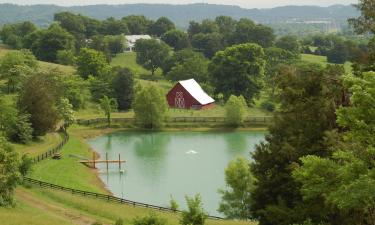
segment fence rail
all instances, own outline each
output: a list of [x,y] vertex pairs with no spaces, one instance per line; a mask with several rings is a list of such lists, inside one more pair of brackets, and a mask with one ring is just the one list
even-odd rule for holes
[[[178,213],[182,213],[182,211],[178,210],[174,210],[170,208],[159,206],[133,201],[117,197],[110,195],[101,194],[97,193],[69,188],[49,183],[34,179],[26,177],[24,177],[24,182],[27,182],[31,184],[39,186],[39,187],[52,189],[64,191],[74,194],[82,195],[83,196],[88,197],[92,197],[100,199],[107,200],[108,202],[112,202],[122,204],[126,204],[128,205],[146,208],[169,212]],[[215,216],[208,216],[209,219],[219,220],[223,220],[223,218]]]
[[51,149],[50,149],[43,153],[33,158],[34,163],[37,163],[46,159],[52,156],[56,153],[60,152],[61,150],[64,146],[69,140],[69,135],[65,130],[62,132],[63,136],[63,140],[56,146]]
[[[227,118],[223,117],[172,117],[167,119],[166,118],[165,122],[170,123],[193,123],[197,122],[204,123],[212,122],[219,123],[225,123]],[[249,117],[245,118],[244,123],[261,124],[268,124],[272,122],[273,117],[271,116],[264,116],[262,117]],[[106,123],[108,119],[104,118],[96,118],[94,119],[77,119],[77,124],[82,125],[90,125],[102,123]],[[111,121],[113,123],[136,123],[136,122],[135,118],[112,118]]]

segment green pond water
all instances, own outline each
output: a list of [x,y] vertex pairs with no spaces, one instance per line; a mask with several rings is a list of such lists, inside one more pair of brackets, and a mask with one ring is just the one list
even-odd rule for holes
[[250,159],[250,152],[254,151],[255,145],[264,140],[265,132],[123,132],[105,135],[88,142],[100,155],[101,159],[105,159],[106,152],[109,159],[118,159],[119,153],[126,162],[123,166],[124,173],[120,173],[118,164],[110,165],[108,172],[105,164],[99,165],[99,175],[110,191],[116,196],[139,202],[169,207],[169,203],[171,196],[179,203],[181,209],[185,208],[185,195],[191,196],[197,193],[201,194],[205,210],[211,215],[221,216],[217,211],[220,199],[217,189],[225,187],[224,171],[228,163],[238,156],[244,156]]

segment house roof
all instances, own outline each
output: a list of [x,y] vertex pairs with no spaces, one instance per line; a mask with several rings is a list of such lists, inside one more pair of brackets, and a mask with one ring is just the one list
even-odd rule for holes
[[125,35],[126,40],[129,42],[134,43],[138,40],[143,39],[152,39],[150,35]]
[[179,81],[179,82],[192,96],[193,97],[201,104],[204,105],[215,102],[215,100],[208,95],[194,79],[188,79],[190,80]]

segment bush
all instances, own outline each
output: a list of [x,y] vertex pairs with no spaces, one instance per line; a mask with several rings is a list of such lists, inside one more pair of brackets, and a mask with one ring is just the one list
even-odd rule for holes
[[188,204],[188,210],[183,212],[182,214],[182,218],[180,222],[180,224],[185,225],[204,225],[207,217],[207,215],[204,211],[202,204],[201,197],[198,193],[195,197],[189,198],[191,197],[186,196],[187,206]]
[[170,203],[170,207],[173,211],[177,211],[179,207],[179,206],[176,200],[171,196]]
[[267,111],[272,112],[275,110],[275,104],[273,102],[269,101],[263,101],[261,104],[261,108]]
[[246,114],[246,111],[247,107],[246,102],[243,96],[239,96],[239,97],[232,95],[227,102],[225,106],[227,123],[230,126],[236,127],[240,126],[243,122],[245,118]]
[[155,214],[151,214],[145,217],[136,217],[133,221],[133,225],[166,225],[167,223],[166,219],[162,218],[160,218]]
[[120,218],[116,220],[115,225],[123,225],[124,223],[122,219]]

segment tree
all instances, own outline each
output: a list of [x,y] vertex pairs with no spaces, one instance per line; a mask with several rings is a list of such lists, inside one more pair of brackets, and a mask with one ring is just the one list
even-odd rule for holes
[[107,123],[109,128],[111,124],[111,116],[112,112],[116,111],[117,109],[117,103],[115,99],[104,96],[100,101],[100,107],[103,112],[107,118]]
[[256,95],[258,95],[263,84],[264,69],[265,65],[264,54],[263,48],[256,44],[242,44],[227,48],[223,51],[218,52],[212,60],[209,66],[210,75],[216,94],[221,93],[223,94],[225,99],[227,99],[233,94],[238,96],[240,95],[244,96],[247,102],[251,102]]
[[232,18],[233,17],[225,16],[219,16],[215,18],[215,22],[218,26],[219,28],[219,32],[223,35],[224,39],[223,42],[224,46],[228,46],[231,37],[235,31],[237,21]]
[[272,46],[275,38],[275,36],[272,29],[263,25],[259,24],[255,24],[252,20],[248,19],[241,19],[237,22],[236,26],[235,31],[230,39],[230,44],[256,43],[260,45],[265,48],[268,47]]
[[15,49],[18,49],[25,48],[24,43],[24,37],[37,30],[36,26],[32,23],[28,21],[25,22],[24,22],[13,24],[5,24],[2,28],[0,32],[0,36],[3,43],[8,45]]
[[251,192],[253,191],[254,187],[255,180],[250,171],[250,163],[247,159],[242,157],[239,157],[232,161],[231,161],[225,171],[225,178],[227,186],[227,190],[219,190],[219,192],[222,196],[222,200],[219,207],[218,211],[224,214],[227,218],[234,219],[243,219],[241,220],[253,219],[250,213],[251,197]]
[[62,28],[57,24],[52,24],[48,29],[35,31],[34,38],[31,45],[31,49],[35,56],[39,59],[44,61],[53,62],[57,62],[57,52],[61,50],[74,50],[74,37],[68,32]]
[[237,127],[243,124],[246,114],[247,110],[247,106],[246,101],[243,96],[239,96],[239,97],[232,95],[231,95],[227,102],[225,106],[226,117],[226,121],[229,126]]
[[62,90],[62,94],[64,98],[68,99],[69,103],[72,104],[74,110],[82,109],[85,108],[86,104],[90,99],[89,82],[86,81],[78,75],[74,74],[66,74],[66,75],[58,77],[59,79],[59,84]]
[[296,36],[295,36],[287,35],[289,36],[284,36],[280,38],[276,41],[275,46],[281,49],[283,49],[298,55],[299,53],[300,55],[301,47],[301,46]]
[[75,53],[71,50],[61,50],[57,52],[57,61],[59,64],[66,65],[71,65],[71,66],[75,65],[76,59]]
[[63,121],[63,127],[65,131],[75,120],[73,107],[70,103],[68,99],[64,98],[61,98],[58,103],[57,107],[59,114],[60,119]]
[[107,51],[113,55],[120,53],[124,51],[126,47],[125,44],[125,39],[124,35],[110,35],[104,37],[104,40],[105,46],[108,48],[104,51]]
[[133,97],[134,91],[134,76],[132,72],[127,68],[116,68],[115,71],[116,74],[112,82],[112,87],[114,95],[114,97],[117,101],[119,110],[128,110],[131,108],[132,104]]
[[136,60],[138,64],[142,65],[145,69],[150,70],[151,70],[152,75],[154,75],[155,71],[160,67],[164,64],[163,63],[168,56],[170,51],[169,46],[163,42],[153,39],[145,40],[147,39],[141,39],[136,42],[135,49],[137,53],[137,57]]
[[326,52],[328,62],[332,63],[343,64],[348,60],[350,54],[346,45],[344,42],[345,41],[339,41],[334,43],[334,47]]
[[140,87],[138,91],[136,92],[134,101],[133,106],[134,111],[136,120],[144,127],[153,129],[162,127],[163,123],[167,116],[167,112],[168,106],[165,95],[162,90],[157,87],[153,85],[148,85],[150,86]]
[[157,21],[150,26],[150,33],[157,36],[158,37],[162,36],[162,35],[171,30],[175,29],[175,25],[171,20],[166,17],[160,17]]
[[82,78],[87,79],[90,75],[94,76],[98,76],[106,72],[107,71],[109,66],[103,53],[92,49],[82,48],[79,53],[76,61],[78,74],[80,74]]
[[265,56],[266,60],[265,75],[266,79],[265,79],[267,86],[271,88],[271,98],[274,98],[276,89],[276,82],[278,78],[279,70],[282,65],[288,65],[292,64],[296,61],[298,60],[298,56],[289,51],[279,48],[274,47],[270,47],[265,49]]
[[166,74],[166,78],[173,81],[177,81],[191,79],[195,79],[197,82],[202,83],[208,83],[208,65],[209,61],[203,56],[197,53],[194,57],[188,58],[183,61],[172,67],[171,71]]
[[29,157],[28,154],[23,154],[25,155],[22,155],[20,162],[19,168],[20,174],[24,177],[31,171],[33,163],[33,158]]
[[161,68],[162,68],[163,72],[164,75],[168,74],[171,70],[171,69],[179,64],[183,64],[186,61],[193,58],[199,58],[203,60],[203,61],[207,61],[202,53],[196,52],[191,49],[185,49],[178,51],[174,52],[167,57],[164,62]]
[[269,128],[270,134],[266,136],[266,143],[262,143],[256,147],[256,151],[252,154],[254,161],[251,165],[251,170],[257,181],[252,196],[251,212],[259,221],[261,225],[275,224],[286,225],[303,222],[307,218],[321,219],[325,216],[329,217],[331,212],[328,208],[322,207],[323,203],[318,198],[304,203],[301,195],[300,184],[293,179],[292,172],[298,166],[300,157],[308,155],[315,155],[328,158],[332,153],[327,147],[324,141],[328,132],[337,128],[335,111],[341,104],[346,104],[344,90],[339,79],[345,70],[339,66],[328,66],[325,70],[316,64],[298,64],[294,66],[282,66],[278,80],[280,91],[275,98],[281,106],[273,118],[274,123]]
[[56,107],[56,103],[60,97],[60,90],[57,81],[56,76],[61,74],[52,71],[47,73],[45,72],[39,72],[29,76],[23,83],[18,102],[18,107],[24,112],[30,115],[30,121],[32,125],[33,131],[33,136],[42,136],[54,128],[58,120],[58,111]]
[[26,50],[22,50],[20,51],[16,51],[8,52],[0,61],[0,78],[5,79],[8,89],[8,93],[14,92],[19,89],[20,84],[27,74],[31,72],[31,70],[38,68],[38,63],[34,56],[30,51]]
[[128,16],[121,19],[126,23],[128,28],[131,35],[142,35],[147,33],[152,23],[152,21],[148,19],[144,16],[136,15],[132,15]]
[[187,33],[184,32],[176,29],[172,30],[171,30],[165,33],[161,36],[161,40],[163,41],[170,46],[176,51],[182,50],[182,49],[191,47],[190,46],[190,44],[189,39]]
[[127,24],[122,20],[116,20],[115,18],[111,17],[102,22],[100,28],[100,33],[104,35],[119,35],[128,34],[129,32]]
[[357,18],[353,18],[349,19],[349,23],[355,28],[355,31],[359,34],[363,34],[367,32],[375,33],[375,28],[374,21],[375,17],[374,13],[373,2],[372,0],[359,0],[357,5],[355,5],[358,10],[361,11],[361,15]]
[[180,221],[180,224],[185,225],[204,225],[207,217],[207,215],[204,211],[203,207],[202,206],[201,196],[198,194],[191,198],[187,196],[185,197],[187,202],[188,210],[182,212],[182,217]]
[[147,216],[143,217],[137,217],[134,219],[132,224],[135,225],[165,225],[167,224],[167,220],[163,218],[159,218],[156,214],[152,213]]
[[13,204],[13,196],[16,186],[20,179],[19,164],[20,166],[18,155],[17,153],[3,137],[0,137],[0,166],[1,170],[0,189],[0,206],[8,206]]
[[349,74],[345,78],[344,83],[351,93],[350,101],[350,105],[345,107],[340,107],[337,111],[338,118],[337,122],[343,128],[344,132],[339,133],[335,132],[326,138],[334,152],[332,157],[324,158],[317,156],[306,156],[301,159],[302,165],[293,172],[293,176],[297,181],[302,183],[301,192],[305,200],[316,199],[322,199],[325,208],[338,209],[335,213],[336,221],[326,221],[334,224],[374,224],[375,213],[374,209],[375,201],[375,192],[374,188],[375,183],[374,154],[375,139],[371,132],[375,127],[375,123],[372,118],[375,118],[375,113],[367,106],[375,104],[375,72],[363,73],[361,77],[355,77]]
[[203,53],[207,58],[212,58],[215,54],[217,52],[223,49],[224,46],[222,45],[223,37],[221,34],[217,33],[206,33],[208,34],[202,33],[200,33],[193,36],[191,42],[192,46],[198,51]]

